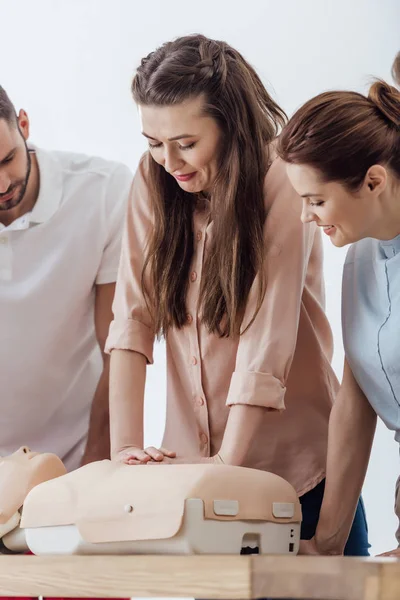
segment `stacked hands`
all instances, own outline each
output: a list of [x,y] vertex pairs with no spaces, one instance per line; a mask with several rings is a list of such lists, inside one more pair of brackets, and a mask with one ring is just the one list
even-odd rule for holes
[[172,464],[225,464],[219,454],[212,457],[177,457],[175,452],[174,452],[162,447],[158,449],[154,447],[141,448],[132,446],[121,450],[114,455],[113,460],[130,465],[149,465]]

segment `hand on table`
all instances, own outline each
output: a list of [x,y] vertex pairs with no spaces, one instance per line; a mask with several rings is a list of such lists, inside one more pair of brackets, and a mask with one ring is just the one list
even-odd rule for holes
[[400,548],[396,548],[396,549],[377,555],[380,557],[390,557],[400,559]]
[[335,556],[339,556],[343,555],[343,551],[338,550],[337,545],[335,548],[334,546],[322,548],[318,545],[315,536],[309,540],[300,540],[299,555],[304,555]]
[[316,542],[314,537],[309,540],[300,540],[299,555],[321,555],[317,548]]

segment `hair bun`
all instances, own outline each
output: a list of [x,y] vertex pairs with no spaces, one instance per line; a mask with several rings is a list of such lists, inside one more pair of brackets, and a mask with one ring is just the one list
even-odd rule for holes
[[374,82],[369,91],[368,98],[377,108],[385,119],[398,128],[400,128],[400,91],[382,80]]

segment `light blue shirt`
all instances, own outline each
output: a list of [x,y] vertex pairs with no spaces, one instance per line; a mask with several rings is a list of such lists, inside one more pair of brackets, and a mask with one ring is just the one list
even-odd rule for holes
[[395,439],[400,443],[400,235],[389,241],[381,241],[369,238],[360,241],[350,246],[345,263],[343,277],[342,310],[343,339],[347,359],[357,382],[376,412],[390,429],[395,431]]

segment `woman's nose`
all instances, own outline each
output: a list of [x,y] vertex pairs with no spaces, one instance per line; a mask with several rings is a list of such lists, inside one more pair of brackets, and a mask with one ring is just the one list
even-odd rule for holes
[[174,152],[166,150],[165,152],[164,163],[164,167],[168,173],[173,173],[179,169],[184,163],[184,161]]
[[303,223],[307,223],[311,222],[315,220],[315,215],[306,202],[303,202],[303,204],[301,216],[301,220]]

